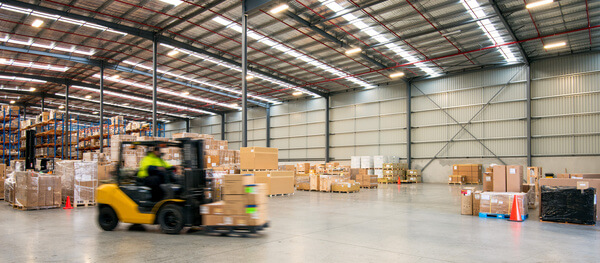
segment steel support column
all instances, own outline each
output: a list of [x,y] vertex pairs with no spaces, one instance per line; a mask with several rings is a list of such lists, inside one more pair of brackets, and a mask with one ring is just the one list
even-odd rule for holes
[[226,130],[225,132],[226,126],[226,118],[225,113],[223,113],[219,116],[221,116],[221,140],[225,140],[226,138]]
[[45,110],[45,100],[43,95],[41,98],[41,111],[44,112]]
[[242,72],[242,147],[247,147],[247,86],[247,66],[248,62],[247,55],[247,37],[248,15],[243,9],[242,20],[242,62],[241,66]]
[[185,122],[185,130],[188,134],[190,131],[190,119],[186,119]]
[[100,143],[100,152],[103,153],[103,149],[104,147],[103,143],[104,131],[104,125],[103,127],[104,121],[104,71],[105,67],[103,62],[100,68],[100,106],[99,104],[100,109],[99,111],[100,117],[100,131],[99,135]]
[[158,131],[157,122],[157,66],[157,60],[158,44],[157,37],[156,33],[153,37],[152,48],[152,85],[153,89],[152,94],[152,136],[157,136]]
[[70,84],[68,83],[66,84],[65,99],[65,113],[63,116],[63,125],[62,142],[61,157],[64,159],[65,156],[69,156],[70,157],[70,151],[69,151],[69,155],[65,154],[65,148],[69,150],[70,136],[69,130],[70,126],[69,127],[70,122],[69,109],[69,102]]
[[411,155],[411,140],[412,142],[411,135],[411,95],[411,88],[412,90],[411,84],[412,84],[410,80],[409,80],[407,81],[406,82],[406,152],[408,169],[411,169],[411,164],[412,160]]
[[326,163],[330,161],[330,104],[330,98],[331,97],[328,96],[324,97],[326,106],[325,109],[325,161]]
[[526,76],[527,80],[526,89],[526,96],[527,102],[526,109],[527,125],[526,123],[527,141],[527,166],[532,166],[532,140],[531,117],[531,65],[527,65],[527,71]]
[[271,143],[270,144],[271,135],[270,131],[271,127],[271,106],[269,103],[266,108],[266,147],[270,147]]

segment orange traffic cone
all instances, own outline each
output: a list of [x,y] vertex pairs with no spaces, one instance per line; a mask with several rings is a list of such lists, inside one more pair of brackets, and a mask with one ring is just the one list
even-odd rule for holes
[[400,185],[401,183],[401,177],[398,177],[398,181],[397,184]]
[[71,205],[70,196],[67,196],[67,199],[65,207],[62,208],[64,209],[73,209],[73,207]]
[[517,196],[515,194],[513,203],[509,220],[510,221],[522,222],[523,221]]

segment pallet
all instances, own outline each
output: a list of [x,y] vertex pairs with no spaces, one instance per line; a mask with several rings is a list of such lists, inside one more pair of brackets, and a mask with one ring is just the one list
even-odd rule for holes
[[360,188],[364,188],[373,189],[379,187],[376,185],[374,186],[360,186]]
[[290,196],[295,194],[293,193],[289,193],[285,194],[278,194],[268,195],[268,197],[283,196]]
[[13,204],[8,204],[10,205],[15,209],[24,211],[39,210],[44,210],[49,209],[58,208],[62,207],[60,205],[56,206],[46,206],[30,207],[26,207],[21,205]]
[[452,185],[462,185],[467,183],[455,182],[450,182],[447,184]]
[[[72,199],[71,204],[73,208],[82,207],[87,207],[96,206],[96,202],[88,200],[83,200],[73,201]],[[66,200],[63,200],[62,204],[64,205],[66,204]]]
[[332,191],[330,192],[341,193],[356,193],[360,191],[358,190],[354,191]]
[[590,224],[592,225],[585,224],[581,224],[566,222],[551,221],[541,220],[542,219],[538,220],[543,223],[547,223],[564,224],[568,225],[583,226],[594,226],[597,224]]
[[[502,214],[486,213],[480,212],[479,215],[479,217],[483,218],[487,218],[504,219],[508,219],[510,218],[510,214]],[[526,220],[528,217],[528,215],[522,215],[522,220]]]
[[269,228],[269,222],[259,226],[203,226],[204,233],[209,234],[220,234],[224,236],[235,235],[241,236],[245,237],[252,234],[256,234],[260,231],[264,230],[264,228]]

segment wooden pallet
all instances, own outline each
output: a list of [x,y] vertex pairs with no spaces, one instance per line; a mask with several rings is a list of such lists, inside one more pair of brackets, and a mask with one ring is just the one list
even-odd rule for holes
[[285,194],[278,194],[268,195],[268,197],[283,196],[290,196],[295,194],[293,193],[289,193]]
[[354,191],[333,191],[331,192],[340,193],[355,193],[360,191],[358,190]]
[[9,204],[15,209],[24,211],[37,210],[42,210],[49,209],[58,208],[62,207],[60,205],[54,206],[46,206],[30,207],[26,207],[21,205],[15,204]]
[[589,225],[587,224],[581,224],[566,222],[549,221],[539,219],[541,220],[538,221],[545,223],[563,224],[569,225],[584,226],[595,226],[596,224]]
[[458,182],[450,182],[447,184],[452,185],[462,185],[466,183]]
[[[89,207],[97,205],[95,204],[97,203],[89,200],[80,200],[78,201],[72,201],[71,204],[74,207],[72,208],[83,207]],[[66,204],[66,201],[63,201],[63,205]]]
[[376,185],[374,186],[360,186],[360,188],[364,188],[373,189],[379,187]]

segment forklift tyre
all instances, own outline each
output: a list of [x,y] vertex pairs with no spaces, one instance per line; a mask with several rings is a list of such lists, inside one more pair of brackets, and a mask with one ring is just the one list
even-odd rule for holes
[[184,226],[184,219],[182,209],[182,207],[174,204],[168,204],[161,208],[158,214],[158,221],[161,229],[163,233],[170,234],[179,234]]
[[101,228],[106,231],[111,231],[115,229],[117,227],[119,220],[117,215],[113,208],[107,205],[102,205],[99,209],[98,222]]

